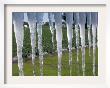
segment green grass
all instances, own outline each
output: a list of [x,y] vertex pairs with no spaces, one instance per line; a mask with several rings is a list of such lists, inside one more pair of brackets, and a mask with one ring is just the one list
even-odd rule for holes
[[[44,56],[44,67],[43,65],[44,69],[43,70],[44,76],[57,76],[57,64],[58,60],[57,57],[57,53],[55,53],[52,55],[49,54]],[[76,63],[76,52],[77,51],[73,50],[72,57],[73,58],[72,65],[72,76],[82,76],[82,72],[81,63],[82,62],[81,59],[81,51],[78,53],[80,53],[79,56],[79,64]],[[62,63],[62,76],[69,76],[69,69],[68,58],[69,60],[68,56],[68,52],[66,51],[67,52],[63,52]],[[88,48],[86,48],[86,73],[85,71],[86,75],[87,76],[91,76],[93,75],[92,71],[92,55],[91,57],[90,59],[89,55],[88,51],[89,52]],[[33,76],[32,69],[33,71],[32,66],[31,60],[28,60],[24,62],[24,75],[27,76]],[[18,72],[18,68],[17,63],[13,63],[12,70],[13,76],[17,76],[19,75]],[[40,74],[39,59],[40,58],[36,58],[36,62],[35,60],[36,66],[36,72],[37,74],[35,75],[39,76]],[[96,75],[98,75],[98,48],[96,51]],[[79,73],[78,70],[78,65],[79,67]],[[92,53],[91,51],[91,56],[92,54]]]

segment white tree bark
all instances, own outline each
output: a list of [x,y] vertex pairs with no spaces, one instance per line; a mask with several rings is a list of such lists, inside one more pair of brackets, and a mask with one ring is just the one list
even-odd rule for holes
[[36,71],[35,58],[35,54],[36,40],[36,13],[27,12],[29,13],[27,13],[28,19],[28,20],[30,31],[31,44],[32,50],[32,58],[33,72],[34,77],[36,75]]
[[95,69],[96,69],[95,65],[97,64],[95,63],[96,57],[96,32],[98,25],[98,13],[96,12],[91,12],[91,16],[92,20],[91,19],[92,24],[92,28],[93,42],[93,73],[94,77],[96,74]]
[[73,33],[72,29],[73,31],[72,27],[73,23],[73,18],[72,20],[73,16],[73,13],[66,13],[66,18],[67,32],[68,43],[69,53],[69,59],[70,73],[70,77],[72,74],[72,33],[73,35],[72,31]]
[[[81,45],[82,47],[81,47],[81,50],[82,50],[82,72],[83,72],[83,77],[85,75],[85,23],[86,23],[86,14],[84,12],[76,12],[76,13],[74,13],[75,24],[76,26],[75,27],[77,31],[76,32],[78,31],[78,24],[80,28],[80,38],[81,38]],[[77,35],[77,41],[76,42],[78,43],[78,33],[76,34]],[[78,52],[77,52],[77,58],[78,58]],[[77,59],[77,61],[79,60]],[[78,51],[78,50],[77,51]]]
[[84,12],[80,12],[79,15],[79,19],[80,33],[81,40],[82,50],[82,66],[83,76],[85,76],[85,28],[86,18],[86,14]]
[[62,51],[62,15],[61,17],[62,13],[60,12],[56,12],[58,13],[54,13],[55,24],[56,32],[56,37],[57,45],[58,59],[58,76],[61,76],[61,66],[63,65],[61,65]]
[[91,45],[92,47],[91,38],[91,13],[89,12],[87,12],[87,22],[88,34],[89,47],[89,56],[91,59]]
[[36,13],[37,24],[37,28],[38,38],[38,45],[39,55],[39,59],[40,61],[39,60],[40,64],[40,75],[43,76],[43,53],[42,40],[42,27],[43,17],[43,13]]
[[[79,26],[78,28],[79,22],[79,13],[77,12],[74,13],[74,18],[75,28],[76,38],[76,42],[77,54],[77,63],[79,63]],[[79,69],[78,68],[78,70],[79,70]]]
[[79,63],[79,30],[78,25],[75,25],[76,38],[76,42],[77,54],[77,63]]
[[54,44],[54,29],[55,31],[53,23],[53,17],[54,19],[53,13],[49,12],[48,14],[49,22],[50,30],[52,35],[52,39],[53,49],[53,51],[55,47]]
[[19,12],[14,12],[13,14],[13,18],[14,30],[16,41],[17,46],[17,50],[18,64],[19,72],[19,76],[23,76],[24,75],[23,68],[23,64],[22,51],[23,43],[24,35],[23,24],[24,14]]

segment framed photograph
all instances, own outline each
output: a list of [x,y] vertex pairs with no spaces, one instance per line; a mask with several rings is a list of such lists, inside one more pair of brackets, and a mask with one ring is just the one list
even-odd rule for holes
[[[15,2],[3,4],[2,7],[4,13],[3,16],[4,24],[3,29],[5,30],[4,33],[4,37],[5,42],[4,47],[5,47],[4,52],[4,64],[4,68],[1,69],[5,72],[2,72],[2,86],[13,87],[14,87],[19,84],[21,84],[18,86],[25,87],[31,87],[33,84],[33,87],[44,85],[44,84],[48,86],[48,85],[53,84],[62,85],[71,86],[79,88],[82,86],[83,87],[98,87],[105,88],[109,85],[107,84],[106,65],[106,48],[103,47],[106,46],[106,39],[105,41],[106,35],[106,29],[105,31],[106,25],[106,19],[103,17],[106,17],[106,10],[105,1],[101,0],[103,1],[99,5],[74,5],[74,4],[68,5],[63,5],[67,2],[65,2],[61,5],[59,4],[58,6],[58,2],[53,5],[49,5],[52,3],[48,3],[44,5],[39,2],[38,1],[39,4],[24,4],[20,2],[16,2],[19,4],[14,4]],[[67,26],[68,23],[71,24],[71,19],[73,20],[72,29],[74,29],[72,32],[72,46],[73,44],[72,51],[72,67],[69,61],[71,55],[70,53],[68,40],[69,38],[69,34],[67,34],[69,26]],[[34,32],[36,36],[36,44],[35,51],[35,62],[30,58],[34,58],[32,49],[34,39],[32,36],[33,34],[31,28],[36,27],[36,32]],[[94,23],[93,24],[88,26],[88,22],[87,24],[88,18],[88,13],[91,14],[91,18],[92,18],[92,14],[96,13],[97,15],[97,20],[92,22]],[[79,29],[79,48],[77,49],[76,44],[76,33],[75,29]],[[89,29],[90,26],[91,44],[91,49],[89,52],[89,39],[88,37],[89,31],[85,32]],[[79,19],[85,14],[85,24],[84,22],[84,18],[81,18],[83,20],[76,20],[75,15],[75,14],[79,13]],[[94,34],[93,29],[95,24],[95,27],[97,22],[97,25],[95,33],[96,34],[95,41],[95,52],[94,49],[94,38]],[[56,33],[60,33],[58,29],[56,28],[59,28],[60,20],[62,23],[62,33],[59,35]],[[62,49],[61,64],[59,60],[60,56],[59,51],[60,45],[61,43]],[[52,38],[52,32],[51,25],[54,30],[55,34],[54,35],[54,43],[53,45]],[[32,18],[35,14],[36,20],[34,27],[32,23],[33,22]],[[51,12],[54,18],[50,20],[52,21],[53,25],[50,22],[49,13],[51,16]],[[19,30],[18,33],[16,28],[20,29],[20,26],[22,28],[23,26],[23,32]],[[39,38],[40,34],[38,33],[42,34],[42,46],[41,48],[41,41],[40,43],[41,38]],[[21,52],[22,54],[22,62],[18,61],[20,60],[19,57]],[[72,17],[68,22],[67,20],[67,16],[69,19],[68,15]],[[79,64],[77,66],[77,53],[79,60]],[[84,29],[85,27],[84,35],[83,32],[82,24],[84,24]],[[21,48],[20,49],[19,42],[23,50],[19,51]],[[62,39],[62,44],[59,40],[58,42],[59,38]],[[83,42],[83,38],[85,38],[85,44]],[[19,20],[19,25],[17,26],[16,25]],[[77,21],[78,21],[78,27],[76,27],[77,25],[76,26]],[[76,2],[75,2],[75,4],[81,4],[80,3]],[[91,4],[85,1],[86,3],[84,4]],[[44,26],[40,27],[41,23]],[[43,50],[43,55],[41,51],[41,53],[40,54],[40,49],[42,52]],[[92,4],[97,4],[94,2],[92,2]],[[42,22],[39,21],[40,18],[40,21],[42,17]],[[41,57],[43,56],[43,63]],[[24,85],[26,84],[30,84],[28,86]],[[59,17],[59,16],[61,16],[61,21]],[[76,52],[79,49],[79,53]],[[93,61],[95,56],[95,62]],[[85,63],[82,61],[85,60]],[[27,1],[27,3],[31,2]],[[41,16],[43,13],[43,17]],[[89,53],[90,51],[90,55],[89,57]],[[93,69],[95,69],[95,73],[94,71]],[[42,28],[42,33],[41,32],[41,30]],[[84,45],[83,44],[86,46],[82,47]],[[56,18],[58,17],[59,19]],[[39,31],[37,30],[40,29]],[[63,38],[61,35],[62,34]],[[54,45],[54,50],[53,48]],[[94,66],[95,63],[95,68]],[[85,70],[84,68],[85,65]]]

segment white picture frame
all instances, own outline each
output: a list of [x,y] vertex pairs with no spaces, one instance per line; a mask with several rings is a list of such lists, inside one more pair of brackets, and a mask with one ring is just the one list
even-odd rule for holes
[[[105,80],[102,81],[105,83],[90,84],[92,83],[88,84],[89,83],[85,84],[85,83],[80,84],[74,83],[76,84],[72,83],[74,84],[70,83],[72,84],[63,84],[65,83],[60,84],[55,83],[54,85],[54,83],[50,84],[46,83],[48,84],[44,83],[41,87],[40,83],[36,84],[32,85],[34,84],[27,84],[29,85],[25,84],[18,84],[20,83],[16,84],[11,84],[13,83],[9,84],[5,84],[4,81],[5,83],[4,78],[4,74],[6,74],[4,70],[5,68],[4,64],[5,62],[6,56],[5,56],[6,54],[5,53],[6,49],[4,41],[6,37],[6,35],[4,35],[6,31],[4,31],[5,27],[4,29],[4,23],[5,25],[4,20],[5,22],[4,18],[5,16],[4,11],[5,5],[13,4],[17,5],[15,4],[27,4],[25,3],[29,4],[35,4],[34,2],[32,3],[28,3],[31,1],[29,0],[28,2],[24,1],[25,2],[19,1],[21,2],[15,2],[11,0],[9,1],[6,0],[2,2],[0,6],[2,8],[0,8],[2,15],[0,17],[1,20],[2,18],[1,25],[2,23],[1,28],[2,28],[0,36],[2,43],[1,42],[2,46],[0,46],[0,47],[2,50],[1,52],[0,50],[1,56],[0,54],[0,58],[4,58],[5,59],[1,59],[0,66],[1,64],[0,69],[1,69],[0,72],[1,77],[0,78],[2,81],[0,82],[0,86],[4,87],[5,88],[5,87],[8,88],[6,87],[11,88],[20,88],[18,87],[25,88],[23,87],[27,88],[30,87],[28,88],[33,87],[40,87],[42,88],[46,86],[47,87],[52,87],[54,86],[56,88],[56,84],[57,84],[57,88],[58,86],[59,88],[63,86],[63,88],[70,87],[74,87],[81,88],[79,87],[86,88],[90,87],[93,88],[104,88],[109,87],[109,86],[108,82],[110,77],[107,73],[107,76],[105,73]],[[104,4],[106,3],[100,3],[98,4],[102,4],[98,6],[100,7],[98,8],[100,8],[104,6],[104,8],[106,8]],[[41,4],[41,2],[38,2],[38,4]],[[53,4],[51,3],[45,3],[48,4]],[[89,3],[84,3],[86,4],[91,4]],[[109,69],[105,69],[105,71],[107,70]],[[88,5],[86,6],[90,7]],[[109,64],[106,65],[109,66]],[[54,3],[57,4],[59,3]],[[108,53],[107,55],[109,56]],[[63,4],[65,4],[64,2]],[[68,4],[70,4],[69,2]],[[77,2],[76,4],[78,4]],[[92,4],[94,4],[93,2]],[[108,70],[107,72],[109,72]]]

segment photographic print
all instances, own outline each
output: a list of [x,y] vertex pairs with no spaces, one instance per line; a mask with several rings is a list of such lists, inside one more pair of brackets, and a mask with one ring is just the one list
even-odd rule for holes
[[98,76],[98,40],[97,36],[98,28],[98,12],[12,12],[12,76]]

